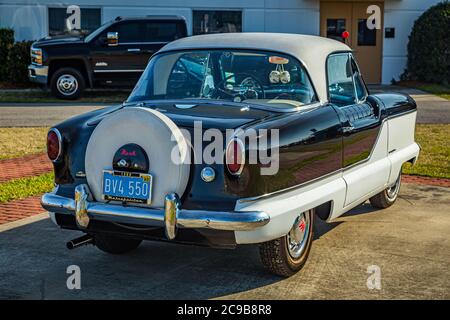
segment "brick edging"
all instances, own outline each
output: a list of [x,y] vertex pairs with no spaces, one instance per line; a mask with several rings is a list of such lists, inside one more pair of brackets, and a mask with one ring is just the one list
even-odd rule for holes
[[402,177],[402,182],[405,183],[424,185],[436,186],[445,187],[450,187],[450,179],[442,178],[435,178],[420,176],[411,175],[407,175],[403,174]]
[[38,195],[18,200],[14,200],[6,203],[0,203],[0,224],[2,224],[15,221],[38,214],[45,212],[45,209],[42,208],[40,202],[40,195]]
[[9,181],[9,180],[40,175],[51,171],[53,168],[52,164],[45,153],[41,153],[39,154],[29,155],[27,156],[16,158],[0,160],[0,183]]

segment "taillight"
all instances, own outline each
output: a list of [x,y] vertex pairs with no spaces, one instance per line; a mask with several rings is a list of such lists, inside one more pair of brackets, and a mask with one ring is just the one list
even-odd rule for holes
[[48,132],[47,139],[47,152],[49,159],[55,162],[56,161],[60,158],[62,152],[61,147],[62,149],[61,136],[57,129],[53,128]]
[[226,160],[225,158],[227,168],[229,172],[233,175],[238,175],[242,172],[245,162],[245,149],[243,144],[241,140],[235,138],[228,143],[226,151]]

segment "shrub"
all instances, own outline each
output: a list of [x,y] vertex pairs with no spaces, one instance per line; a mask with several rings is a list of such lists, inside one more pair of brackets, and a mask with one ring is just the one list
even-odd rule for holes
[[7,72],[7,67],[8,63],[7,60],[8,54],[10,49],[14,43],[14,32],[12,29],[0,28],[0,81],[6,81],[8,77]]
[[28,66],[30,62],[30,48],[33,41],[23,41],[21,42],[16,42],[11,48],[8,55],[7,62],[7,72],[8,78],[11,83],[28,83]]
[[409,38],[408,51],[407,75],[412,80],[440,83],[450,83],[450,2],[444,1],[430,8],[425,12],[416,20]]

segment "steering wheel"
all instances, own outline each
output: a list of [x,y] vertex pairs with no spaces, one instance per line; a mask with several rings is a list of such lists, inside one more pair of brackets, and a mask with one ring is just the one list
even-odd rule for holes
[[[232,100],[236,102],[240,102],[246,99],[255,99],[264,98],[265,94],[262,83],[255,77],[249,74],[245,73],[238,73],[229,75],[224,79],[217,83],[216,87],[215,98],[219,98],[223,94]],[[235,79],[242,78],[244,79],[237,85],[227,84],[227,81],[234,77]]]

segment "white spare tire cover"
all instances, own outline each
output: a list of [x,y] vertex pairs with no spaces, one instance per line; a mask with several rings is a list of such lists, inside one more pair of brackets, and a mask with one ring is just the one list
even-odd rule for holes
[[135,143],[142,147],[147,154],[149,161],[149,173],[153,175],[152,192],[152,202],[150,207],[164,207],[165,196],[170,193],[175,192],[181,197],[184,192],[188,182],[190,169],[188,161],[172,161],[171,155],[173,151],[178,155],[177,150],[182,157],[188,154],[188,146],[182,133],[175,123],[162,113],[148,108],[134,107],[126,107],[102,120],[94,130],[87,145],[85,160],[85,167],[87,182],[96,201],[104,202],[102,195],[103,170],[112,170],[112,164],[114,155],[119,148],[130,143]]

